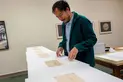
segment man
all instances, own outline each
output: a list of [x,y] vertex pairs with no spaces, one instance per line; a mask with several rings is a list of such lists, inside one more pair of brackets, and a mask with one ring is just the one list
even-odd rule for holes
[[71,12],[70,9],[69,5],[66,1],[62,0],[55,2],[52,8],[52,11],[59,20],[63,21],[62,28],[63,39],[62,42],[59,43],[59,46],[57,52],[56,51],[57,56],[61,56],[61,54],[63,51],[64,49],[64,54],[69,57],[67,58],[70,60],[76,59],[80,61],[84,62],[90,65],[90,66],[94,66],[95,65],[94,58],[94,52],[93,47],[95,44],[97,40],[97,39],[92,27],[92,24],[86,17],[79,15],[75,12]]

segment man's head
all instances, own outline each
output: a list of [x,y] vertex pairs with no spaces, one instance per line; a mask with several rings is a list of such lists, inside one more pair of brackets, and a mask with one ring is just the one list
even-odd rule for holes
[[62,0],[59,0],[61,1],[57,1],[56,4],[55,2],[52,8],[52,11],[58,19],[66,23],[71,20],[69,19],[71,18],[70,15],[71,13],[69,5],[66,1]]

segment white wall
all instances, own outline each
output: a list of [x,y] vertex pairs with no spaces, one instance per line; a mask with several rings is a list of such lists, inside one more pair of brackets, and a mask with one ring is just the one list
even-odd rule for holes
[[[121,29],[123,25],[122,22],[123,22],[122,18],[123,14],[121,11],[123,9],[119,6],[120,2],[117,0],[76,0],[78,1],[73,0],[69,0],[70,5],[71,3],[72,10],[74,10],[86,16],[92,21],[94,21],[95,25],[95,31],[97,35],[98,39],[100,42],[104,42],[107,46],[114,46],[112,47],[123,45],[122,41],[123,39],[120,37],[123,37],[120,33],[123,31]],[[112,34],[104,35],[100,35],[99,32],[99,21],[103,21],[106,20],[111,20],[112,22]]]
[[[122,21],[123,19],[123,0],[120,0],[120,5],[122,13]],[[123,30],[123,22],[122,24],[122,32]],[[123,37],[123,33],[121,32],[122,37],[121,38]],[[123,43],[123,38],[122,41]]]
[[58,21],[52,13],[52,9],[51,9],[53,2],[48,0],[0,0],[0,20],[4,20],[6,23],[6,27],[9,43],[9,45],[10,49],[6,51],[0,51],[0,75],[6,74],[8,73],[15,72],[23,70],[25,70],[27,66],[26,65],[26,59],[25,57],[26,47],[31,46],[42,45],[54,50],[56,49],[56,34],[55,23]]
[[[56,51],[57,45],[60,40],[57,40],[56,35],[55,23],[61,22],[52,14],[52,5],[55,0],[8,0],[0,0],[0,20],[4,20],[6,23],[6,28],[8,36],[9,44],[10,49],[5,51],[0,51],[0,75],[19,71],[26,70],[26,60],[25,55],[26,47],[31,46],[42,45]],[[72,9],[73,10],[74,10],[81,14],[85,15],[91,20],[95,22],[95,27],[97,35],[97,37],[100,39],[98,40],[104,42],[108,45],[112,46],[116,46],[123,45],[122,40],[123,42],[123,39],[120,37],[123,37],[123,35],[120,35],[121,32],[122,34],[122,16],[123,12],[121,12],[120,2],[116,0],[69,0],[68,1]],[[113,23],[113,33],[108,35],[99,35],[98,26],[98,20],[111,20]]]

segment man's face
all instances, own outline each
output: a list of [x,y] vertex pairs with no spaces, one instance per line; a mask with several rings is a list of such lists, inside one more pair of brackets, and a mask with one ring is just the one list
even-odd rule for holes
[[64,11],[60,11],[57,7],[54,12],[54,13],[57,18],[65,23],[69,22],[70,20],[70,15],[67,13],[71,11],[68,10]]

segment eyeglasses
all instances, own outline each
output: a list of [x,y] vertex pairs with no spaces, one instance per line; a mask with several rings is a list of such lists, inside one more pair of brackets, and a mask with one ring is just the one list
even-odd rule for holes
[[63,16],[64,12],[63,10],[61,13],[60,11],[60,13],[57,17],[59,18]]

